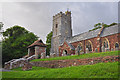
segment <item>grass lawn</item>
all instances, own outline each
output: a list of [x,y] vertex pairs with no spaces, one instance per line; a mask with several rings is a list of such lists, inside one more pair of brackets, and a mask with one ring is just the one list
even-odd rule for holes
[[77,56],[79,55],[67,56],[57,57],[45,59],[35,59],[30,62],[35,61],[45,61],[56,60],[60,60],[73,59],[78,59],[89,58],[98,57],[109,56],[118,55],[118,52],[120,52],[120,51],[110,51],[111,52],[107,52],[93,53],[89,53],[81,55]]
[[28,71],[22,71],[21,68],[12,69],[14,70],[10,72],[3,72],[2,74],[4,79],[5,78],[118,78],[118,64],[120,63],[116,62],[112,62],[114,63],[107,62],[109,63],[100,63],[92,65],[87,65],[75,66],[63,68],[55,68],[53,69],[49,68],[33,67],[33,69]]

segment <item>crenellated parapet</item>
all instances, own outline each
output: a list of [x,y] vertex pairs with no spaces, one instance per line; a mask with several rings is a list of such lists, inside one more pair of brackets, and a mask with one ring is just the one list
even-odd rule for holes
[[53,20],[54,20],[60,17],[65,17],[63,18],[70,16],[71,16],[71,11],[66,11],[64,14],[61,10],[60,12],[56,14],[53,16]]

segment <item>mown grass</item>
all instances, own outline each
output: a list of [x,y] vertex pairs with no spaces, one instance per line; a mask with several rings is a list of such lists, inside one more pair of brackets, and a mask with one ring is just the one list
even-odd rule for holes
[[90,58],[98,57],[109,56],[118,55],[118,52],[120,52],[120,51],[110,51],[111,52],[106,52],[94,53],[90,53],[84,54],[77,56],[79,55],[68,56],[56,57],[52,58],[40,59],[36,59],[31,61],[31,62],[38,61],[45,61],[56,60],[60,60],[73,59],[77,59]]
[[100,63],[92,65],[87,65],[75,66],[63,68],[55,68],[53,69],[49,68],[33,67],[33,69],[28,71],[22,71],[21,68],[13,69],[13,71],[9,72],[3,72],[2,74],[4,79],[5,78],[118,78],[118,62],[112,62],[114,63],[107,62],[109,63]]

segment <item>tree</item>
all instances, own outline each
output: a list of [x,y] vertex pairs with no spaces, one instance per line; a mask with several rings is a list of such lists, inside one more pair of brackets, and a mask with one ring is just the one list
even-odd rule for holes
[[50,55],[51,42],[52,37],[53,33],[52,31],[47,35],[46,39],[47,37],[46,44],[47,46],[46,51],[46,55]]
[[3,25],[2,21],[1,23],[0,21],[0,31],[2,29]]
[[15,59],[20,58],[26,55],[27,53],[27,46],[28,46],[34,42],[34,41],[38,39],[38,37],[34,34],[33,33],[28,31],[24,28],[20,26],[14,26],[10,28],[9,28],[4,32],[3,33],[4,40],[2,42],[2,57],[3,55],[2,60],[3,63],[12,59]]

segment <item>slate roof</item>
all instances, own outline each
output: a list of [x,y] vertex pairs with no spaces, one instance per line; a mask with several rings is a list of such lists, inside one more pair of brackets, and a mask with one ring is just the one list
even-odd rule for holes
[[66,42],[70,48],[70,49],[75,50],[74,46],[71,45],[73,44],[71,44],[66,41]]
[[[71,43],[84,40],[96,37],[98,36],[98,32],[99,33],[101,28],[93,31],[90,31],[80,34],[74,36],[70,38],[66,38],[68,39],[66,41],[69,43]],[[118,33],[118,25],[113,25],[115,26],[108,27],[104,29],[103,30],[100,36],[101,37],[102,37],[114,34],[119,33],[120,33],[120,30]]]
[[118,29],[118,25],[113,26],[109,27],[108,27],[104,29],[100,36],[100,37],[104,37],[110,35],[118,33],[120,33],[120,31]]
[[71,43],[84,40],[89,39],[95,37],[97,37],[98,33],[99,33],[100,29],[97,29],[97,30],[85,32],[86,33],[79,34],[67,39],[68,42]]
[[43,42],[42,40],[38,40],[36,41],[32,44],[29,46],[28,47],[28,48],[36,46],[46,47],[46,46]]

